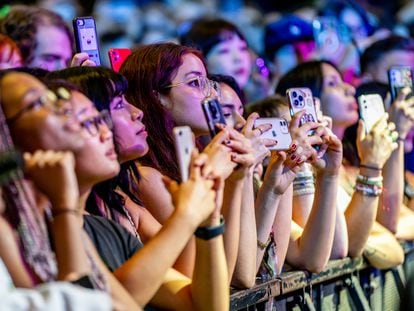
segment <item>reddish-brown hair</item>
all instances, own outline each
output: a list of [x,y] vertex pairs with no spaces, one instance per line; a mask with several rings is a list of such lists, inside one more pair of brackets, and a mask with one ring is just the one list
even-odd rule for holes
[[167,95],[170,91],[169,87],[183,61],[182,59],[184,55],[192,53],[198,57],[204,62],[201,52],[192,48],[172,43],[157,43],[143,46],[134,51],[126,60],[119,71],[127,78],[129,85],[126,95],[128,101],[140,109],[144,112],[144,117],[143,121],[148,131],[148,137],[149,151],[147,155],[139,161],[145,164],[155,168],[165,175],[179,181],[179,172],[173,144],[172,134],[172,130],[175,124],[170,113],[161,103],[159,99],[159,94]]
[[[21,57],[21,53],[20,50],[15,42],[9,37],[5,35],[1,34],[0,35],[0,55],[4,55],[2,54],[6,52],[7,48],[8,49],[9,55],[7,60],[5,61],[9,62],[10,61],[12,56],[16,53]],[[1,59],[4,57],[0,57]]]

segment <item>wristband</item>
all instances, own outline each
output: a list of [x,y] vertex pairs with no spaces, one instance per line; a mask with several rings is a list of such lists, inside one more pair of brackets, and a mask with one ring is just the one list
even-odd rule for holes
[[216,226],[202,227],[198,227],[194,233],[197,238],[204,240],[209,240],[218,236],[224,233],[225,227],[224,217],[222,215],[220,218],[220,224]]
[[381,171],[382,169],[382,168],[371,166],[360,164],[359,166],[363,168],[365,168],[377,171]]

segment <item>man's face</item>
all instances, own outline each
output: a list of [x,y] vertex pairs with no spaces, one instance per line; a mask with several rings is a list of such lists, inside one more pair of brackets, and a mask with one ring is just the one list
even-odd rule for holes
[[45,26],[39,25],[35,38],[37,41],[37,46],[33,54],[33,60],[27,65],[30,67],[37,67],[51,71],[67,68],[70,62],[72,55],[72,48],[70,42],[70,40],[65,32],[61,29],[54,26]]
[[[3,108],[11,133],[14,142],[21,150],[33,152],[38,149],[67,150],[78,151],[85,144],[80,131],[79,123],[72,118],[58,113],[52,108],[54,103],[50,102],[46,105],[40,105],[38,100],[46,95],[50,91],[38,80],[32,76],[24,73],[13,72],[4,76],[0,83],[0,102]],[[62,103],[69,110],[71,105],[70,101],[66,101]]]

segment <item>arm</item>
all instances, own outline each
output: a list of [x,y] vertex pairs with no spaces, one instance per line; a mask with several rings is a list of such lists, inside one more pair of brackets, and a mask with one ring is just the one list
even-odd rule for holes
[[384,179],[383,184],[385,190],[382,194],[379,201],[379,206],[376,220],[393,233],[396,233],[404,196],[404,142],[407,135],[413,125],[414,115],[414,98],[406,99],[407,95],[412,91],[409,89],[403,89],[396,99],[391,105],[389,109],[390,119],[394,124],[389,123],[388,128],[395,129],[398,133],[398,147],[391,155],[383,167],[383,175]]
[[[142,200],[148,212],[160,223],[164,225],[174,211],[174,207],[172,203],[171,195],[165,187],[162,174],[154,168],[141,166],[139,169],[142,178],[139,183],[139,196]],[[191,277],[193,271],[195,258],[195,243],[193,239],[190,239],[180,255],[177,261],[174,265],[176,269],[185,275]],[[139,232],[149,228],[145,225],[145,228],[140,229]],[[151,233],[147,230],[144,235],[145,236]],[[155,193],[154,189],[158,189]]]
[[249,288],[253,286],[255,282],[256,271],[256,257],[252,256],[252,252],[256,251],[257,240],[256,225],[254,206],[253,174],[253,167],[248,172],[244,181],[242,193],[240,219],[240,239],[237,256],[237,262],[231,284],[236,287],[243,288]]
[[[181,310],[184,306],[191,306],[197,303],[201,296],[192,291],[190,296],[184,294],[189,287],[197,286],[194,282],[189,285],[188,279],[181,276],[176,279],[168,279],[168,273],[169,269],[195,230],[212,212],[216,208],[215,197],[215,192],[211,190],[212,182],[200,177],[200,163],[195,160],[189,181],[178,185],[174,182],[169,182],[169,188],[173,198],[175,207],[174,213],[165,223],[157,235],[119,269],[115,271],[115,275],[128,290],[140,305],[146,305],[153,296],[151,303],[159,307]],[[210,276],[214,277],[216,287],[224,286],[220,283],[223,279],[223,270],[211,271],[210,261],[199,260],[196,264],[194,273],[198,273],[199,269],[209,272],[203,274],[203,280],[207,280]],[[207,243],[207,251],[213,262],[225,260],[221,256],[220,243]],[[203,288],[203,299],[213,301],[213,297],[208,294],[215,291],[210,288]],[[211,215],[207,224],[214,224],[214,219]],[[225,279],[227,281],[227,272],[224,268]],[[171,295],[176,297],[170,301]],[[160,259],[154,262],[154,258]],[[145,283],[139,280],[146,280]],[[199,284],[197,288],[202,288]]]
[[58,266],[58,280],[74,280],[90,273],[91,269],[88,262],[82,239],[82,217],[78,207],[78,198],[79,200],[78,186],[74,170],[75,164],[73,154],[69,152],[37,151],[33,154],[24,153],[26,168],[28,173],[38,189],[48,196],[52,205],[52,213],[54,217],[51,226]]
[[[381,176],[381,170],[387,160],[393,151],[397,148],[397,144],[393,139],[393,131],[387,127],[387,120],[388,116],[384,115],[374,126],[370,133],[366,134],[364,123],[360,120],[357,132],[357,143],[358,153],[361,159],[360,175],[371,178],[376,178]],[[369,196],[359,191],[355,191],[353,195],[350,203],[345,213],[348,228],[349,254],[352,257],[361,255],[365,244],[367,240],[376,217],[378,202],[378,196]]]
[[[300,237],[294,236],[291,244],[288,250],[287,260],[296,266],[312,271],[321,271],[324,267],[329,259],[331,253],[335,230],[336,216],[336,202],[338,183],[339,170],[342,159],[342,145],[339,139],[327,127],[318,127],[315,133],[323,139],[318,155],[314,163],[316,171],[315,199],[308,219]],[[326,150],[325,154],[321,154],[322,150]]]

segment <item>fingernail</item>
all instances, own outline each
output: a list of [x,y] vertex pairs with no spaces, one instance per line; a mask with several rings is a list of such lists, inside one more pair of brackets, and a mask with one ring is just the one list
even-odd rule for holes
[[296,159],[296,155],[294,154],[291,155],[291,160],[295,160]]
[[291,148],[294,152],[296,150],[297,146],[296,144],[292,144]]
[[230,145],[231,143],[231,141],[229,140],[225,140],[225,142],[224,142],[226,145]]

